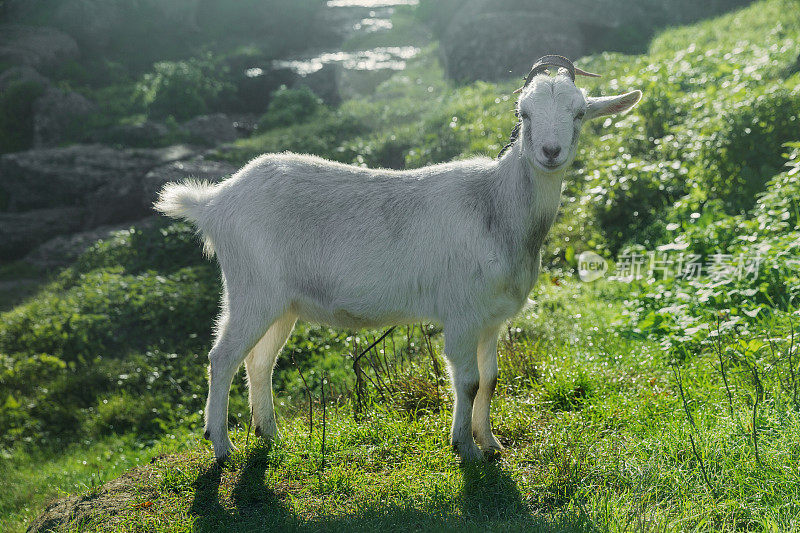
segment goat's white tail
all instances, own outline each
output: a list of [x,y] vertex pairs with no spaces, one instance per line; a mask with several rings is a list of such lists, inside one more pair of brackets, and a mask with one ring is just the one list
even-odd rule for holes
[[160,192],[158,199],[154,204],[155,209],[173,218],[181,218],[196,223],[201,222],[203,218],[204,207],[213,194],[214,186],[207,182],[187,180],[182,182],[167,183]]
[[205,251],[208,256],[213,255],[214,251],[212,242],[206,230],[206,220],[205,213],[208,202],[213,196],[215,191],[215,186],[209,182],[190,180],[168,183],[161,189],[158,199],[154,204],[155,209],[173,218],[182,218],[194,224],[203,238]]

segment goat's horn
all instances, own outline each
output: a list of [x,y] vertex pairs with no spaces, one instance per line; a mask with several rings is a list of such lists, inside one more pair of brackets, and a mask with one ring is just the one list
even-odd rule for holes
[[578,75],[589,77],[602,77],[602,76],[598,74],[585,71],[577,67],[575,67],[575,73]]
[[589,77],[600,77],[600,75],[584,71],[574,66],[570,60],[563,56],[557,55],[547,55],[540,58],[535,62],[527,76],[525,82],[521,88],[514,91],[515,94],[521,92],[523,88],[530,83],[534,76],[543,72],[550,66],[564,68],[574,83],[576,74]]
[[575,68],[571,61],[564,56],[556,55],[544,55],[535,62],[526,78],[525,85],[529,84],[533,77],[538,74],[545,71],[550,66],[566,68],[570,77],[574,82],[575,76]]

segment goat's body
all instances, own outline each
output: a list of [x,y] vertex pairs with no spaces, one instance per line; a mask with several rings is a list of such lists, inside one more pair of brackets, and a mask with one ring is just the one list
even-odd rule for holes
[[377,327],[426,320],[444,324],[447,355],[458,397],[452,439],[462,457],[475,458],[480,453],[472,439],[472,432],[485,449],[501,449],[489,426],[489,402],[497,379],[496,340],[499,327],[523,306],[539,272],[539,248],[555,216],[560,199],[561,175],[532,178],[532,170],[514,149],[499,161],[479,158],[407,171],[373,170],[336,163],[308,155],[272,154],[259,157],[220,185],[178,184],[166,186],[157,205],[164,213],[194,221],[217,256],[223,276],[224,290],[217,342],[211,353],[211,384],[207,409],[207,431],[220,458],[231,451],[226,425],[227,394],[234,371],[246,357],[254,418],[259,432],[273,437],[276,433],[270,376],[277,355],[298,318],[345,328]]
[[551,186],[549,216],[539,216],[538,238],[529,243],[530,200],[518,197],[520,212],[508,218],[509,210],[494,207],[514,196],[533,194],[527,176],[519,176],[515,194],[502,182],[497,160],[475,159],[409,171],[372,170],[334,163],[315,157],[290,154],[273,154],[259,157],[207,195],[201,214],[194,220],[216,251],[226,282],[226,288],[298,315],[300,319],[351,328],[371,327],[424,320],[443,323],[454,317],[482,323],[505,320],[517,312],[527,296],[538,272],[538,246],[556,212],[559,180]]
[[503,449],[491,431],[489,405],[497,381],[497,337],[501,324],[520,310],[538,275],[541,245],[554,220],[559,205],[562,177],[574,158],[583,112],[592,118],[629,108],[639,100],[640,92],[588,102],[568,78],[537,76],[518,102],[522,134],[499,160],[478,158],[406,171],[372,170],[340,164],[307,155],[271,154],[259,157],[220,185],[189,183],[165,185],[156,207],[162,212],[194,222],[217,255],[223,277],[224,291],[216,341],[210,353],[210,383],[205,428],[218,458],[225,458],[232,448],[227,431],[227,400],[232,379],[243,360],[247,368],[251,407],[257,433],[270,437],[277,435],[272,396],[272,371],[277,356],[298,318],[348,328],[372,327],[426,320],[442,323],[447,357],[455,394],[451,441],[464,460],[481,457],[476,442],[487,451]]

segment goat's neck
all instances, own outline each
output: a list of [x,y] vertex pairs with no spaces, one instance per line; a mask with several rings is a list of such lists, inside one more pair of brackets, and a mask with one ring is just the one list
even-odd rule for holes
[[561,190],[565,169],[555,173],[541,172],[530,164],[523,155],[518,141],[498,162],[500,178],[504,181],[501,188],[505,195],[504,202],[513,208],[510,212],[516,221],[510,226],[516,230],[519,246],[531,256],[537,255],[544,239],[554,222],[560,203]]

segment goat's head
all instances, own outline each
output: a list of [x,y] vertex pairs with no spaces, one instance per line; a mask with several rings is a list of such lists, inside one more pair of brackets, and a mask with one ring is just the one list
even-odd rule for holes
[[[550,55],[539,59],[532,68],[523,87],[519,90],[521,94],[517,103],[517,111],[520,121],[512,135],[512,143],[516,134],[520,137],[521,153],[531,165],[543,172],[558,172],[571,163],[575,156],[579,135],[583,124],[588,120],[602,116],[620,113],[633,107],[640,100],[641,92],[637,90],[622,95],[606,97],[588,97],[575,84],[575,75],[598,76],[575,68],[567,58]],[[556,77],[549,76],[548,67],[559,67]]]

